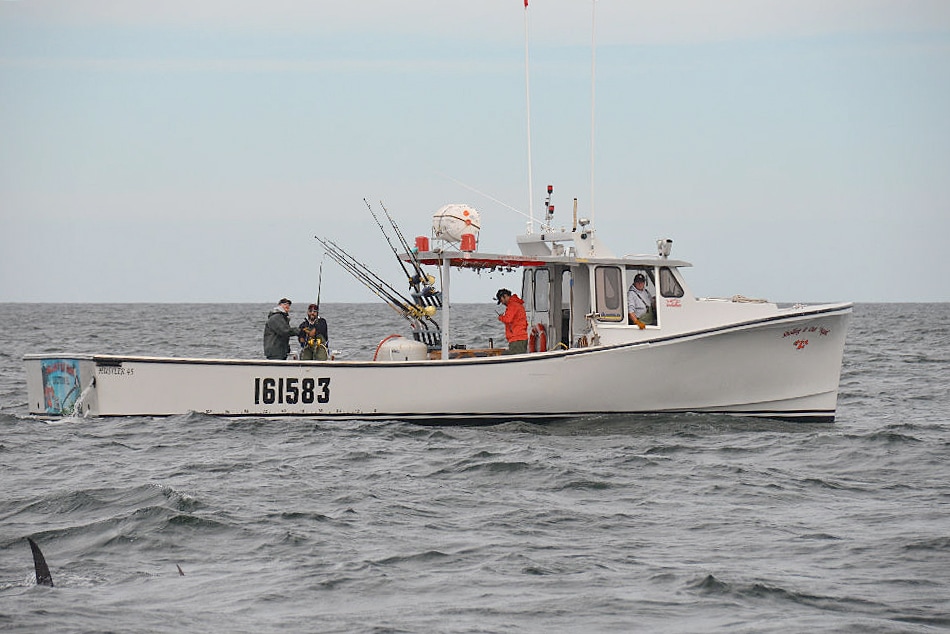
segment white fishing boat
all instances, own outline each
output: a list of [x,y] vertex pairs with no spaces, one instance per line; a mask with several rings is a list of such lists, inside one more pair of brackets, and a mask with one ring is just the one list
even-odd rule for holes
[[[654,254],[617,257],[606,247],[589,221],[579,219],[566,229],[554,229],[549,216],[538,231],[517,236],[518,256],[478,252],[478,212],[466,206],[451,205],[435,214],[430,235],[416,238],[416,246],[398,254],[417,271],[411,299],[392,296],[396,290],[349,264],[350,271],[405,314],[412,323],[408,337],[390,337],[381,342],[373,359],[317,361],[151,357],[105,354],[25,356],[30,413],[40,416],[164,416],[194,412],[233,417],[255,416],[408,421],[430,424],[483,424],[514,420],[547,420],[582,416],[685,412],[706,412],[812,421],[834,421],[843,348],[853,305],[849,303],[786,306],[742,297],[704,298],[693,295],[682,273],[691,264],[671,257],[672,240],[659,240]],[[522,269],[521,289],[531,333],[528,354],[504,355],[501,349],[451,341],[450,279],[454,272],[497,270]],[[627,291],[640,273],[656,302],[652,323],[630,323]],[[443,288],[435,289],[423,267],[438,267]],[[325,241],[331,255],[347,257],[333,242]]]
[[[707,412],[813,421],[834,421],[842,356],[852,305],[847,303],[784,306],[737,296],[722,299],[695,297],[682,274],[689,263],[671,258],[672,240],[659,240],[653,254],[617,257],[602,243],[592,222],[574,216],[568,228],[554,226],[549,185],[544,218],[536,221],[531,211],[527,233],[517,236],[518,256],[478,252],[479,213],[468,205],[446,205],[433,215],[431,230],[410,246],[386,211],[403,249],[393,248],[412,283],[408,298],[328,239],[317,238],[335,261],[410,321],[410,337],[388,337],[379,344],[373,359],[323,361],[173,358],[113,355],[26,355],[25,360],[30,413],[40,416],[164,416],[195,412],[225,416],[281,416],[474,424],[518,420],[545,420],[592,415]],[[501,355],[501,349],[451,341],[450,281],[453,270],[522,270],[521,290],[531,336],[527,354]],[[655,303],[649,322],[631,320],[628,290],[639,274]],[[528,98],[528,189],[531,193],[530,102]],[[423,269],[440,268],[440,285]],[[525,63],[527,89],[528,51],[526,42]]]

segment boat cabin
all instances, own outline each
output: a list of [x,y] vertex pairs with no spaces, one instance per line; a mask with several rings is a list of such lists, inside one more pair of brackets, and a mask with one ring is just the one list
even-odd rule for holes
[[[589,222],[584,220],[572,231],[548,231],[517,236],[521,256],[512,256],[443,249],[418,253],[421,264],[443,266],[444,279],[449,279],[449,267],[464,269],[523,269],[520,297],[524,300],[529,324],[529,353],[612,344],[655,337],[660,329],[669,329],[681,321],[676,313],[690,297],[679,268],[692,266],[687,262],[669,258],[673,240],[659,240],[657,254],[617,257],[599,241]],[[644,276],[644,290],[652,300],[650,313],[642,320],[632,318],[631,293],[637,274]]]
[[[521,294],[528,316],[530,328],[529,350],[538,351],[572,348],[630,340],[632,335],[655,336],[669,315],[669,309],[680,308],[687,293],[679,268],[691,266],[686,262],[669,259],[673,240],[659,239],[657,255],[635,255],[618,258],[598,241],[595,230],[584,220],[578,230],[521,235],[517,239],[523,255],[545,260],[545,264],[524,266]],[[640,296],[652,304],[643,320],[636,318],[632,304],[635,277],[642,274],[644,283]]]
[[[641,261],[628,263],[592,263],[552,264],[542,267],[526,267],[523,273],[521,293],[531,328],[530,350],[541,351],[559,348],[586,347],[594,342],[589,340],[593,324],[596,332],[603,336],[618,327],[626,331],[630,329],[657,330],[663,325],[667,304],[671,307],[680,305],[686,292],[677,266],[659,265]],[[643,327],[634,320],[631,293],[636,275],[642,275],[645,279],[644,289],[653,301],[648,317],[640,321]]]

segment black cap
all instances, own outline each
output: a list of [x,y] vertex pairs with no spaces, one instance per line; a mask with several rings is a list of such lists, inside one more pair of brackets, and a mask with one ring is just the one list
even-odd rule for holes
[[318,308],[316,304],[310,304],[308,307],[308,311],[311,310],[318,310]]
[[646,279],[644,275],[641,273],[637,273],[634,278],[634,283],[639,282],[644,282],[645,284]]
[[292,305],[292,303],[290,299],[285,298],[281,298],[278,303],[279,304],[285,304]]
[[501,303],[501,298],[504,296],[512,296],[511,290],[504,288],[498,290],[494,298],[496,299],[496,303],[499,304]]

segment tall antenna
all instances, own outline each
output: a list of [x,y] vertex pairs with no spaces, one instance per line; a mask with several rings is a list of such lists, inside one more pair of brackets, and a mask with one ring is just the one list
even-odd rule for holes
[[524,0],[524,20],[525,42],[525,76],[526,98],[527,138],[528,183],[529,222],[527,232],[531,234],[534,223],[533,218],[533,196],[531,140],[531,118],[530,95],[529,64],[528,27],[528,0]]
[[590,146],[590,219],[593,224],[594,218],[594,202],[595,144],[595,101],[596,71],[596,40],[595,36],[596,16],[596,0],[592,0],[591,55],[591,113]]

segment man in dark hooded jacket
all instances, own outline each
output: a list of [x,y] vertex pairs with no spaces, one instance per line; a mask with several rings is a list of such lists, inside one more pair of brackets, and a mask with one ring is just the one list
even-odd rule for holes
[[270,311],[263,333],[263,345],[265,357],[269,359],[286,359],[290,351],[289,339],[298,335],[298,329],[290,326],[289,315],[292,302],[286,298],[282,298],[276,307]]

